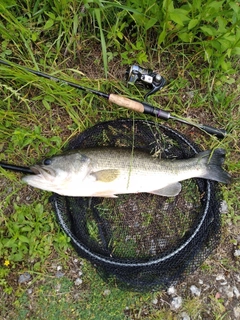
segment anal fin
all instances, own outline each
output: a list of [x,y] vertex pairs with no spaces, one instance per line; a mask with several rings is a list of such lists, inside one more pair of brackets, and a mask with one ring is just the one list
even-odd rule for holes
[[152,191],[149,193],[155,194],[160,196],[171,197],[177,196],[180,193],[181,189],[181,183],[177,182],[173,184],[171,184],[161,189]]

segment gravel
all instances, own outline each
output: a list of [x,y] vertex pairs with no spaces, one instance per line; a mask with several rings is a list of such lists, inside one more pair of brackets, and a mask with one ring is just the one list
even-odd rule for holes
[[190,288],[190,290],[193,296],[195,296],[200,297],[201,291],[199,288],[194,285],[193,284]]
[[21,284],[27,283],[31,281],[32,277],[31,276],[28,272],[24,272],[26,273],[21,274],[18,279],[18,283]]
[[[204,310],[206,316],[212,314],[211,304],[209,302],[210,297],[221,304],[228,315],[227,320],[235,320],[240,319],[240,272],[236,271],[231,273],[225,272],[223,268],[212,268],[211,272],[199,269],[189,276],[181,283],[170,286],[165,292],[160,291],[155,293],[154,297],[151,301],[152,307],[158,309],[163,302],[176,315],[178,320],[192,320],[192,314],[185,309],[185,301],[197,299],[206,302],[206,310]],[[81,258],[74,260],[70,267],[67,269],[59,265],[51,265],[49,272],[58,279],[64,277],[70,278],[76,289],[72,291],[75,295],[78,288],[84,288],[84,279],[82,269]],[[32,281],[34,277],[29,272],[24,272],[18,276],[18,285],[27,286],[26,292],[29,296],[33,296],[36,291],[36,284]],[[61,281],[54,286],[54,291],[58,293],[62,291]],[[106,297],[112,295],[111,288],[103,290],[102,295]],[[214,273],[214,270],[223,270],[223,272]],[[126,307],[126,312],[130,312],[130,308]],[[75,299],[79,299],[77,295]]]

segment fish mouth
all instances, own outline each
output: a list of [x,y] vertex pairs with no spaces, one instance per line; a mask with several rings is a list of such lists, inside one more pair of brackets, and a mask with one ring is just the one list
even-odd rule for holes
[[56,171],[49,167],[48,168],[38,165],[33,165],[35,166],[31,166],[30,168],[33,173],[38,176],[42,176],[46,179],[47,179],[51,178],[56,177]]

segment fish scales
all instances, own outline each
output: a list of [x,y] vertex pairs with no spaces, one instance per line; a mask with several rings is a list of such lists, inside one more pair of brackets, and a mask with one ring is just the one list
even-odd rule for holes
[[174,159],[160,159],[141,151],[121,148],[108,148],[101,147],[90,149],[77,149],[50,159],[46,159],[40,164],[31,167],[32,171],[35,172],[35,176],[27,176],[22,179],[34,187],[68,196],[91,196],[114,197],[118,194],[146,192],[168,197],[175,196],[181,191],[181,186],[180,182],[187,179],[200,177],[226,183],[230,182],[230,175],[220,166],[224,163],[225,151],[219,148],[212,151],[204,151],[189,159],[178,160]]

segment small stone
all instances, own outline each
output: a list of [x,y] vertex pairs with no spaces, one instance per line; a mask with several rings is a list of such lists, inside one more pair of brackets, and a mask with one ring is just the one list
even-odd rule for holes
[[33,289],[31,288],[30,287],[27,291],[27,292],[30,296],[33,292]]
[[199,279],[199,284],[202,285],[203,285],[203,280]]
[[235,319],[240,319],[240,306],[235,307],[233,308],[233,312],[235,317]]
[[166,211],[167,211],[169,207],[169,203],[165,202],[164,202],[163,206],[163,210]]
[[182,312],[180,316],[181,318],[181,320],[191,320],[190,316],[185,312]]
[[226,295],[228,298],[228,299],[232,299],[234,297],[233,288],[232,287],[228,285],[229,286],[223,286],[223,291]]
[[74,283],[76,286],[77,286],[81,285],[83,281],[81,280],[83,279],[77,278]]
[[55,275],[57,279],[58,278],[62,278],[64,275],[64,273],[60,271],[57,271]]
[[78,274],[80,277],[83,275],[82,271],[79,271]]
[[156,299],[155,297],[152,301],[152,304],[157,305],[158,301],[157,297]]
[[220,208],[220,213],[223,214],[227,214],[228,212],[228,205],[226,201],[224,199],[221,203]]
[[240,293],[237,287],[235,286],[233,286],[233,292],[235,295],[238,300],[240,296]]
[[218,291],[215,295],[215,299],[217,299],[217,300],[221,298],[221,295]]
[[112,292],[108,289],[106,289],[105,291],[104,289],[103,295],[106,296],[110,295],[111,293]]
[[199,297],[201,293],[201,290],[194,285],[193,284],[190,288],[190,290],[193,296],[195,296]]
[[239,257],[240,255],[240,249],[238,249],[234,251],[234,255],[235,257]]
[[173,298],[171,302],[171,309],[176,310],[180,308],[181,308],[182,304],[183,300],[182,302],[182,297],[178,296],[177,296]]
[[55,287],[55,291],[58,292],[61,290],[61,284],[59,282]]
[[62,266],[57,266],[57,271],[61,271],[62,270]]
[[225,278],[223,274],[219,274],[218,276],[217,274],[216,280],[218,281],[222,280],[225,280]]
[[167,291],[167,294],[171,296],[175,295],[176,294],[176,290],[174,286],[170,286]]
[[235,274],[236,281],[240,283],[240,274]]
[[216,278],[217,281],[221,281],[220,284],[224,286],[225,284],[226,286],[227,282],[224,275],[223,274],[219,274]]
[[31,275],[27,272],[23,273],[23,274],[19,276],[18,281],[19,284],[21,284],[29,282],[31,279]]
[[185,93],[190,97],[188,98],[192,99],[194,98],[194,91],[190,91],[188,92]]

